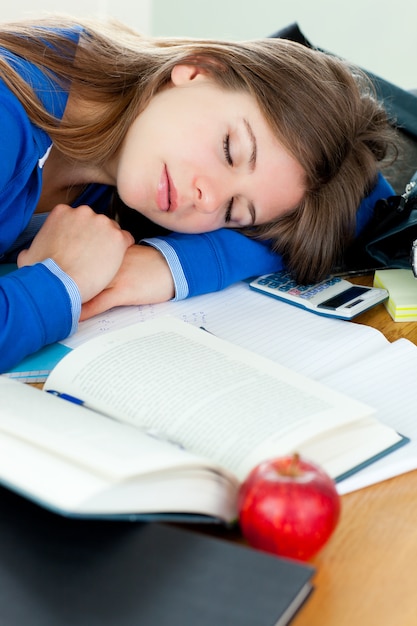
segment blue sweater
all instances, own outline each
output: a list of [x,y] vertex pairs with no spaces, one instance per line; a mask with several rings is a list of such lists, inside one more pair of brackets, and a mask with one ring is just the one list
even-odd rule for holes
[[[0,277],[0,372],[5,372],[27,355],[36,351],[45,345],[65,338],[77,328],[80,309],[80,299],[77,287],[50,259],[42,263],[19,269]],[[15,260],[17,252],[29,243],[39,225],[34,214],[42,189],[42,168],[52,144],[50,137],[42,130],[31,123],[19,101],[0,79],[0,185],[0,264]],[[255,242],[234,231],[223,229],[211,233],[196,235],[174,233],[160,238],[145,241],[160,249],[165,256],[173,273],[177,299],[221,289],[234,282],[251,276],[273,271],[282,267],[282,259],[271,251],[266,243]],[[14,57],[4,49],[0,49],[1,53],[34,88],[48,111],[61,118],[65,109],[68,93],[28,62]],[[102,212],[106,211],[112,190],[103,185],[89,185],[75,204],[87,204]],[[370,219],[376,199],[393,194],[393,190],[380,175],[377,187],[369,197],[362,202],[358,215],[359,229]],[[74,32],[69,35],[76,40],[79,34]]]

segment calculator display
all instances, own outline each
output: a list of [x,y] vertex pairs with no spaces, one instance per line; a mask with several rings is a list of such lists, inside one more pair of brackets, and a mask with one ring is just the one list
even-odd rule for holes
[[[347,303],[360,296],[365,292],[369,291],[369,288],[361,286],[352,286],[352,287],[329,299],[317,305],[318,307],[323,308],[335,309]],[[352,305],[357,303],[360,300],[356,300]]]

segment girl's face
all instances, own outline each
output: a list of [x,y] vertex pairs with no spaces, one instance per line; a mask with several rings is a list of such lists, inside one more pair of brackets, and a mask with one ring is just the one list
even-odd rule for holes
[[128,131],[112,170],[112,174],[120,196],[125,204],[141,213],[154,222],[170,230],[188,233],[208,232],[223,227],[242,227],[266,223],[290,211],[298,205],[305,191],[303,168],[278,142],[261,114],[254,98],[245,93],[221,89],[205,72],[193,66],[179,65],[173,69],[170,86],[155,95],[143,112],[136,119]]

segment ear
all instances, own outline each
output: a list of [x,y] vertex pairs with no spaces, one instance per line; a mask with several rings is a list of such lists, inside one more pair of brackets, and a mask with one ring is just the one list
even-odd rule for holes
[[171,74],[171,80],[173,85],[178,86],[183,86],[195,81],[207,78],[208,74],[207,70],[197,65],[187,64],[178,64],[173,67]]

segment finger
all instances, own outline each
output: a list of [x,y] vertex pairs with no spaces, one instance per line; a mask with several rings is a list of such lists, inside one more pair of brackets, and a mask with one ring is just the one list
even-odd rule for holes
[[105,289],[100,293],[89,301],[84,303],[81,310],[80,321],[82,321],[104,312],[115,306],[113,290],[111,289]]
[[133,236],[129,231],[123,230],[122,231],[126,241],[127,247],[129,247],[135,244],[135,240]]
[[18,254],[17,261],[17,266],[20,268],[24,266],[25,264],[25,259],[27,255],[27,250],[23,250]]

